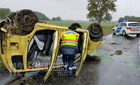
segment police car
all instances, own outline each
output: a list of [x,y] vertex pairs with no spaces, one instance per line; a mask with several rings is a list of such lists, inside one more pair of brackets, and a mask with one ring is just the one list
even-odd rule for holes
[[114,36],[116,34],[122,34],[123,36],[132,35],[138,35],[136,36],[140,35],[140,23],[138,22],[132,22],[126,21],[128,22],[120,22],[117,26],[113,28],[113,32]]

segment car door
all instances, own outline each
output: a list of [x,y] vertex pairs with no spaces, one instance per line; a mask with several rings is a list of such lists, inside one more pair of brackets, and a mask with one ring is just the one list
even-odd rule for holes
[[122,34],[122,31],[126,29],[124,28],[128,25],[124,22],[122,23],[120,23],[116,30],[116,33],[118,33]]
[[78,76],[81,70],[85,59],[87,55],[87,53],[88,41],[89,35],[88,37],[88,32],[86,32],[85,34],[84,32],[83,41],[82,54],[80,60],[79,65],[76,71],[75,76]]
[[123,23],[120,23],[116,29],[116,33],[120,33],[123,25]]
[[56,30],[55,35],[53,45],[52,52],[51,57],[52,55],[51,59],[50,64],[48,68],[47,72],[44,78],[44,80],[45,82],[51,73],[55,63],[56,59],[58,55],[59,41],[59,32],[57,31]]

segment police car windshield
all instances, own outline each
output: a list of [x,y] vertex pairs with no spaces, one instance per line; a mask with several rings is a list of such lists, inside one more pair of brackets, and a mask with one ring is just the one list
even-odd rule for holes
[[140,23],[129,23],[128,26],[140,26]]

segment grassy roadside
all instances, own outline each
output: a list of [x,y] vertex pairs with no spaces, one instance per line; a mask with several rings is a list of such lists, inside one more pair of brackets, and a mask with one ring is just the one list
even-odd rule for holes
[[108,34],[112,32],[112,28],[115,26],[116,26],[117,23],[102,23],[101,25],[103,28],[103,33],[104,35]]
[[[95,23],[94,22],[86,21],[45,21],[49,24],[51,24],[63,26],[67,26],[67,27],[71,25],[71,24],[76,22],[80,24],[84,29],[88,29],[87,28],[91,23]],[[111,21],[111,23],[107,22],[103,22],[104,23],[101,23],[102,28],[103,26],[103,33],[104,35],[108,34],[112,32],[112,28],[116,25],[116,23],[112,23]]]

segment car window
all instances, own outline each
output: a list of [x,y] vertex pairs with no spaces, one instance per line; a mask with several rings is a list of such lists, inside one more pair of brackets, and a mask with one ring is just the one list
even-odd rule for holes
[[120,26],[120,23],[116,25],[117,27]]
[[119,22],[118,27],[121,26],[122,23],[120,23]]
[[125,23],[121,23],[120,26],[127,26],[127,24]]
[[140,23],[129,23],[128,26],[140,26]]

